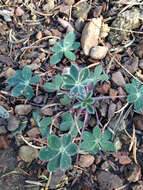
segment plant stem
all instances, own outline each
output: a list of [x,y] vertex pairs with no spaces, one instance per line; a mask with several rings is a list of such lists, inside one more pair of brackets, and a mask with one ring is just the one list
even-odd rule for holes
[[78,121],[82,111],[82,108],[80,108],[78,112],[76,117],[74,118],[74,122],[72,126],[69,131],[69,135],[71,133],[75,125],[77,125],[77,121]]
[[105,99],[118,98],[125,98],[127,96],[125,95],[121,95],[117,96],[104,96],[94,97],[95,102],[96,101]]
[[81,134],[79,143],[78,148],[77,156],[76,161],[76,165],[78,165],[79,154],[80,146],[81,143],[84,130],[85,130],[88,117],[88,112],[86,108],[85,113],[84,124],[83,125]]

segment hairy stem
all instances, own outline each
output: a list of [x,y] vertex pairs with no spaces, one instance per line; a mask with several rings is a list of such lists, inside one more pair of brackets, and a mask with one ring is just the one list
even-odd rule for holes
[[78,165],[79,154],[80,146],[82,139],[83,133],[86,127],[86,125],[88,118],[88,112],[86,108],[85,113],[84,124],[83,125],[81,134],[79,143],[78,147],[78,151],[76,161],[76,165]]
[[125,95],[121,95],[117,96],[104,96],[94,97],[94,99],[95,101],[107,99],[116,98],[124,98],[128,96]]

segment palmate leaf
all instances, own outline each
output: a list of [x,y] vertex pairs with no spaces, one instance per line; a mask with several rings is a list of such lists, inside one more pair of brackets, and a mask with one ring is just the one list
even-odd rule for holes
[[54,54],[51,56],[50,57],[50,64],[55,64],[61,61],[61,60],[63,56],[63,52],[61,51],[59,52],[58,52]]
[[77,80],[78,82],[79,71],[77,67],[77,65],[76,67],[73,63],[70,68],[70,74],[76,82]]
[[72,32],[68,33],[65,37],[63,42],[63,46],[66,48],[70,48],[68,47],[72,46],[73,42],[74,44],[75,38],[75,34]]
[[32,76],[32,72],[30,68],[26,66],[26,68],[25,66],[23,70],[22,71],[22,75],[24,79],[24,80],[28,80],[29,81],[30,80]]
[[140,82],[134,79],[132,82],[132,83],[126,85],[126,91],[128,92],[127,101],[129,103],[133,103],[134,105],[134,109],[135,107],[136,112],[141,113],[143,110],[143,86]]
[[61,60],[64,54],[65,56],[65,57],[69,59],[74,61],[76,58],[75,54],[70,51],[77,49],[78,47],[79,49],[80,44],[79,42],[75,42],[75,34],[71,32],[69,33],[65,36],[64,40],[61,40],[55,43],[54,47],[50,49],[56,54],[53,54],[50,58],[50,64],[55,64],[61,61]]
[[65,94],[61,99],[60,97],[60,101],[62,105],[66,105],[71,103],[72,99],[67,95]]
[[94,154],[94,153],[99,152],[97,151],[101,148],[105,151],[116,151],[115,145],[110,141],[110,140],[112,136],[108,130],[106,130],[104,131],[105,135],[103,136],[102,137],[101,129],[97,126],[93,129],[93,133],[87,132],[85,131],[83,135],[83,142],[81,144],[80,149],[86,152],[90,152]]
[[76,58],[75,54],[68,50],[64,52],[65,57],[71,60],[75,61],[76,59]]
[[99,65],[100,66],[95,67],[94,72],[92,76],[94,85],[99,81],[105,81],[109,79],[108,75],[106,74],[101,74],[103,70],[101,66]]
[[11,86],[15,86],[14,87],[12,91],[12,96],[18,97],[19,96],[23,94],[24,91],[24,96],[28,99],[30,100],[34,95],[34,93],[33,89],[30,85],[31,83],[33,84],[37,84],[35,83],[39,82],[40,78],[39,76],[33,76],[32,78],[32,73],[31,69],[27,66],[26,66],[22,69],[24,70],[17,70],[15,73],[14,77],[10,77],[7,81]]
[[60,140],[56,135],[52,134],[48,137],[48,146],[41,149],[39,153],[39,158],[44,161],[49,161],[47,165],[47,167],[49,171],[53,171],[59,169],[60,167],[60,169],[65,171],[66,170],[70,167],[71,163],[71,156],[76,154],[78,149],[77,145],[74,143],[72,143],[72,140],[71,135],[67,135],[65,134]]

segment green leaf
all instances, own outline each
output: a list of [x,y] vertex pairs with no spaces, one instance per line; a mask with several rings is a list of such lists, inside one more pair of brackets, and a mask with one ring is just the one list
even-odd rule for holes
[[137,99],[137,95],[135,94],[130,94],[129,96],[128,94],[127,101],[128,103],[132,103],[136,101]]
[[135,86],[137,88],[138,88],[142,85],[141,84],[138,80],[134,79],[133,79],[132,83],[134,87]]
[[110,140],[112,137],[112,133],[107,129],[108,130],[104,130],[104,137],[103,135],[102,139]]
[[71,103],[71,98],[67,95],[66,94],[63,96],[64,97],[60,99],[60,101],[62,105],[66,105]]
[[72,64],[70,68],[70,73],[76,82],[78,80],[78,76],[79,72],[77,67],[73,64]]
[[60,164],[60,168],[64,171],[68,169],[70,167],[71,163],[71,157],[65,152],[63,152],[61,156]]
[[79,91],[78,90],[78,86],[74,86],[70,91],[70,95],[73,97],[77,96]]
[[47,117],[43,119],[40,121],[40,127],[44,127],[50,125],[52,121],[53,120],[49,117]]
[[102,71],[102,66],[98,65],[100,66],[96,66],[94,70],[94,75],[98,77],[99,76],[101,75]]
[[80,43],[78,42],[74,42],[70,48],[70,50],[75,50],[79,48],[80,47]]
[[45,147],[41,149],[40,148],[39,155],[38,156],[40,160],[45,161],[47,161],[55,157],[58,153],[58,151],[49,147]]
[[93,132],[93,136],[94,134],[95,138],[101,138],[102,137],[101,128],[100,130],[99,126],[95,126],[97,127],[94,127]]
[[32,72],[30,68],[27,66],[26,65],[22,71],[22,75],[24,79],[29,81],[30,80],[32,76]]
[[75,54],[70,51],[69,52],[68,50],[64,52],[65,57],[71,60],[75,61],[76,59],[76,58]]
[[61,41],[57,41],[59,42],[56,42],[53,48],[51,48],[52,51],[56,53],[60,52],[61,50],[62,52],[63,42]]
[[40,131],[43,137],[47,136],[48,133],[49,135],[50,128],[48,126],[50,125],[52,121],[50,117],[47,117],[43,119],[40,121],[40,127],[39,125]]
[[25,85],[23,84],[18,84],[17,86],[13,88],[12,92],[12,96],[17,97],[21,95],[22,94],[25,87]]
[[78,87],[80,97],[84,99],[86,98],[86,90],[84,86],[82,85],[80,85],[79,88]]
[[57,86],[54,84],[50,82],[46,82],[44,85],[44,87],[45,91],[49,92],[53,92],[57,91]]
[[66,148],[66,152],[70,155],[72,156],[76,154],[78,150],[78,146],[74,143],[69,144]]
[[35,84],[37,84],[40,80],[40,76],[34,76],[30,79],[30,83]]
[[59,52],[57,53],[56,53],[51,56],[50,57],[50,64],[55,64],[60,62],[63,56],[63,52]]
[[138,91],[136,87],[134,86],[132,85],[134,84],[127,84],[126,87],[125,87],[127,92],[132,94],[136,94]]
[[34,96],[34,92],[31,86],[27,86],[24,90],[24,96],[29,100]]
[[58,74],[57,76],[56,74],[55,81],[56,87],[59,88],[61,87],[63,80],[63,78]]
[[65,147],[69,145],[72,141],[71,135],[66,135],[65,133],[62,137],[62,145]]
[[24,92],[24,96],[28,99],[30,99],[34,96],[34,92],[32,86],[31,88],[30,83],[36,84],[40,79],[39,76],[36,76],[32,77],[32,73],[31,69],[27,66],[26,67],[25,66],[21,72],[21,70],[17,70],[15,73],[14,77],[10,77],[8,80],[8,83],[13,86],[14,86],[13,90],[12,91],[12,95],[16,97],[22,95],[23,91]]
[[84,81],[85,80],[89,77],[90,73],[89,69],[86,67],[82,69],[79,74],[79,81]]
[[61,143],[59,137],[57,137],[57,136],[52,134],[52,136],[51,134],[48,138],[48,146],[49,146],[54,149],[60,149],[61,145]]
[[73,123],[73,121],[67,121],[63,122],[60,126],[60,130],[62,131],[66,131],[70,129]]
[[63,46],[66,48],[70,48],[68,47],[72,46],[73,42],[74,44],[75,38],[75,34],[72,32],[71,32],[67,34],[64,39]]
[[[115,148],[114,144],[108,140],[111,138],[111,133],[110,135],[109,131],[105,130],[104,132],[104,136],[102,136],[101,129],[100,130],[99,126],[95,126],[93,130],[93,134],[89,132],[85,131],[83,135],[83,139],[82,137],[83,142],[81,144],[80,149],[86,152],[90,152],[94,154],[94,153],[98,152],[101,146],[105,151],[116,151]],[[107,145],[106,143],[107,141]]]
[[2,106],[0,106],[0,117],[4,118],[5,119],[9,118],[9,112]]
[[47,166],[47,168],[50,172],[54,172],[53,171],[58,169],[59,167],[60,169],[60,166],[61,154],[57,154],[57,155],[54,159],[50,160]]
[[110,151],[115,152],[116,150],[115,145],[111,142],[104,139],[102,139],[100,143],[101,147],[105,150],[103,151]]
[[95,113],[94,108],[92,105],[87,105],[87,109],[90,114],[94,114]]
[[36,112],[33,112],[33,119],[37,122],[39,122],[41,120],[41,116]]
[[67,86],[67,84],[74,85],[75,83],[75,81],[72,76],[68,74],[64,74],[63,77],[63,79],[66,84]]

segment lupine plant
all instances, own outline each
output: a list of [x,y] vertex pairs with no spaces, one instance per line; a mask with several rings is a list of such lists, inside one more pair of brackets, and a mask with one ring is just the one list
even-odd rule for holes
[[8,84],[14,87],[12,90],[12,96],[16,97],[20,96],[24,94],[25,97],[30,100],[34,95],[34,93],[33,88],[29,85],[32,84],[37,84],[39,82],[40,78],[39,76],[32,76],[32,72],[30,68],[27,66],[25,66],[23,70],[19,70],[15,71],[14,77],[11,77],[7,80]]
[[[78,159],[78,155],[80,150],[86,152],[88,152],[94,155],[96,153],[102,151],[106,151],[113,152],[117,150],[113,142],[111,141],[112,137],[112,133],[108,129],[103,131],[101,129],[99,126],[95,126],[92,132],[88,129],[86,129],[88,120],[89,118],[89,114],[95,114],[97,117],[97,113],[95,105],[96,101],[107,98],[112,98],[112,96],[103,96],[97,97],[96,95],[95,86],[98,82],[102,82],[108,80],[108,75],[104,73],[101,66],[96,66],[93,72],[91,72],[88,67],[80,68],[77,67],[76,64],[72,64],[70,68],[68,73],[61,74],[57,74],[54,79],[50,82],[46,82],[42,87],[48,93],[53,93],[60,102],[65,109],[65,112],[59,117],[60,123],[56,134],[49,132],[53,131],[48,129],[52,124],[53,117],[49,117],[43,118],[39,112],[34,112],[33,117],[37,124],[40,130],[42,138],[47,140],[47,146],[40,149],[39,154],[39,158],[43,161],[48,162],[47,167],[49,171],[53,171],[59,169],[66,171],[72,163],[71,156],[77,154],[77,161]],[[12,90],[12,96],[17,97],[23,95],[30,100],[34,96],[34,92],[31,86],[33,84],[37,84],[41,78],[38,76],[32,76],[32,72],[28,67],[24,67],[24,70],[16,70],[14,77],[10,77],[8,80],[9,84],[14,87]],[[53,64],[59,63],[64,55],[67,58],[75,61],[76,57],[72,51],[80,47],[80,43],[75,41],[75,37],[74,33],[68,33],[64,39],[57,41],[54,46],[51,50],[55,53],[50,57],[50,63]],[[137,112],[142,113],[143,109],[143,87],[141,83],[134,79],[133,82],[126,85],[126,90],[128,94],[127,99],[127,103],[133,103],[134,107]],[[10,117],[9,116],[8,112],[0,105],[0,117],[6,118]],[[25,126],[24,124],[21,130],[17,130],[15,134],[21,133]],[[77,134],[81,134],[80,138],[75,138],[79,135]],[[121,97],[120,95],[115,97]],[[75,114],[73,118],[73,113]],[[58,134],[59,136],[55,135]]]
[[71,163],[71,156],[72,156],[76,154],[78,149],[76,144],[72,142],[72,138],[71,135],[68,135],[64,134],[61,139],[57,136],[53,134],[51,134],[48,139],[48,146],[41,149],[39,153],[39,158],[44,161],[49,161],[47,165],[47,167],[49,171],[53,171],[59,169],[63,170],[64,171],[68,169],[70,167]]
[[75,41],[75,34],[72,32],[68,33],[65,37],[64,40],[59,40],[59,41],[55,43],[54,47],[50,49],[55,53],[50,57],[50,62],[51,64],[55,64],[60,62],[63,56],[63,55],[68,59],[75,61],[76,57],[74,53],[72,53],[72,51],[78,49],[80,45],[80,43]]

